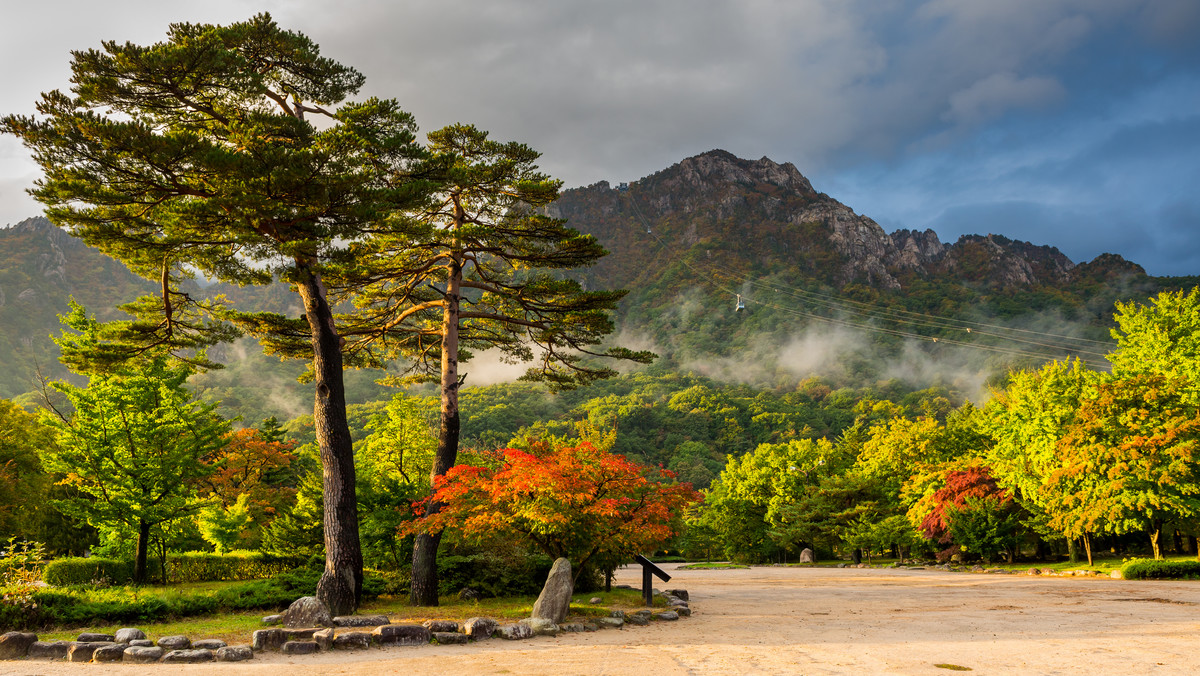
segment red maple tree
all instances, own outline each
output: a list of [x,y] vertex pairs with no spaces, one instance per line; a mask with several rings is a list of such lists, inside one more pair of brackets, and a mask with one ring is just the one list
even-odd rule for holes
[[[522,541],[553,558],[568,557],[577,576],[589,561],[612,563],[628,559],[635,553],[651,551],[680,532],[682,508],[701,497],[689,484],[674,482],[672,472],[651,468],[584,443],[576,447],[536,448],[531,452],[504,448],[502,465],[496,469],[465,465],[455,466],[437,480],[433,495],[413,505],[420,518],[401,527],[402,534],[451,530],[476,543]],[[441,510],[429,514],[428,505],[440,502]]]

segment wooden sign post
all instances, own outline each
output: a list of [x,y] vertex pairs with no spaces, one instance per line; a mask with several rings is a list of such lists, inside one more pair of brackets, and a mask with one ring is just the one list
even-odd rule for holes
[[653,604],[652,578],[655,576],[667,583],[672,577],[655,564],[641,555],[635,555],[635,561],[641,565],[643,573],[642,577],[643,595],[645,605],[650,608]]

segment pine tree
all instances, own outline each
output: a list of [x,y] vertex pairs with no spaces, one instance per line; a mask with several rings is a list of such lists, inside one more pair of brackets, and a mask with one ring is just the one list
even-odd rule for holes
[[[538,153],[520,143],[490,141],[487,133],[469,125],[455,125],[427,134],[440,179],[434,202],[411,227],[392,229],[392,236],[379,236],[353,247],[358,267],[343,279],[349,286],[334,293],[356,302],[355,327],[343,334],[354,343],[347,348],[374,361],[400,354],[412,360],[412,376],[441,383],[439,438],[431,473],[431,485],[456,463],[460,431],[459,390],[465,376],[458,363],[470,359],[474,351],[493,349],[512,362],[534,362],[522,379],[547,382],[553,388],[567,388],[616,374],[614,370],[584,360],[589,355],[649,362],[653,354],[614,347],[600,351],[595,348],[614,327],[608,313],[626,293],[622,291],[585,291],[577,281],[554,272],[590,265],[607,253],[593,237],[579,233],[545,211],[559,194],[560,183],[537,171]],[[411,601],[419,605],[437,605],[436,555],[440,533],[421,533],[414,546]]]
[[[317,593],[335,615],[353,612],[361,595],[362,557],[358,538],[353,457],[345,410],[342,367],[363,365],[358,352],[342,352],[344,340],[326,289],[346,262],[351,245],[408,223],[383,216],[424,203],[427,187],[417,176],[425,152],[415,140],[414,120],[392,100],[343,101],[364,85],[361,73],[320,55],[317,45],[303,35],[280,29],[266,13],[232,25],[172,24],[166,41],[149,46],[104,41],[101,49],[73,52],[71,93],[43,93],[36,117],[6,116],[1,129],[21,138],[45,173],[33,191],[52,221],[161,286],[160,292],[125,307],[136,319],[108,327],[90,353],[65,349],[64,358],[79,368],[101,370],[117,363],[164,352],[206,367],[202,348],[237,335],[225,319],[258,336],[268,351],[309,361],[315,385],[316,434],[324,470],[326,568]],[[194,298],[180,289],[180,281],[196,273],[240,285],[269,283],[279,277],[296,291],[304,313],[301,317],[240,313],[217,302]]]

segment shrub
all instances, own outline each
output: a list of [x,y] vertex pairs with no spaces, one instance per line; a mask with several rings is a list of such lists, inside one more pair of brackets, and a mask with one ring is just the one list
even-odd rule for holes
[[[234,552],[226,554],[203,552],[168,553],[166,571],[170,583],[265,579],[305,564],[306,558],[278,556],[255,552]],[[58,586],[85,585],[100,581],[118,585],[126,584],[133,580],[133,560],[117,560],[98,557],[80,558],[73,557],[54,560],[46,565],[43,575],[44,582]]]
[[1124,563],[1120,568],[1123,579],[1131,580],[1142,579],[1187,579],[1200,577],[1200,561],[1190,560],[1171,560],[1133,559]]

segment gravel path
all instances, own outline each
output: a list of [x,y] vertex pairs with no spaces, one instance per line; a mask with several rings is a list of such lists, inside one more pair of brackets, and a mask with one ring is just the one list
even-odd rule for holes
[[[984,674],[1193,674],[1200,670],[1200,582],[1145,582],[874,569],[813,569],[758,567],[749,570],[683,571],[663,566],[676,577],[665,588],[686,588],[690,594],[695,615],[677,622],[516,642],[496,640],[465,646],[438,646],[330,653],[307,657],[258,656],[252,663],[154,666],[11,662],[0,663],[0,674],[286,674],[293,676],[316,674],[546,674],[606,674],[660,676],[679,674],[949,674],[935,664],[959,665]],[[640,571],[629,569],[619,572],[617,582],[640,584]]]

